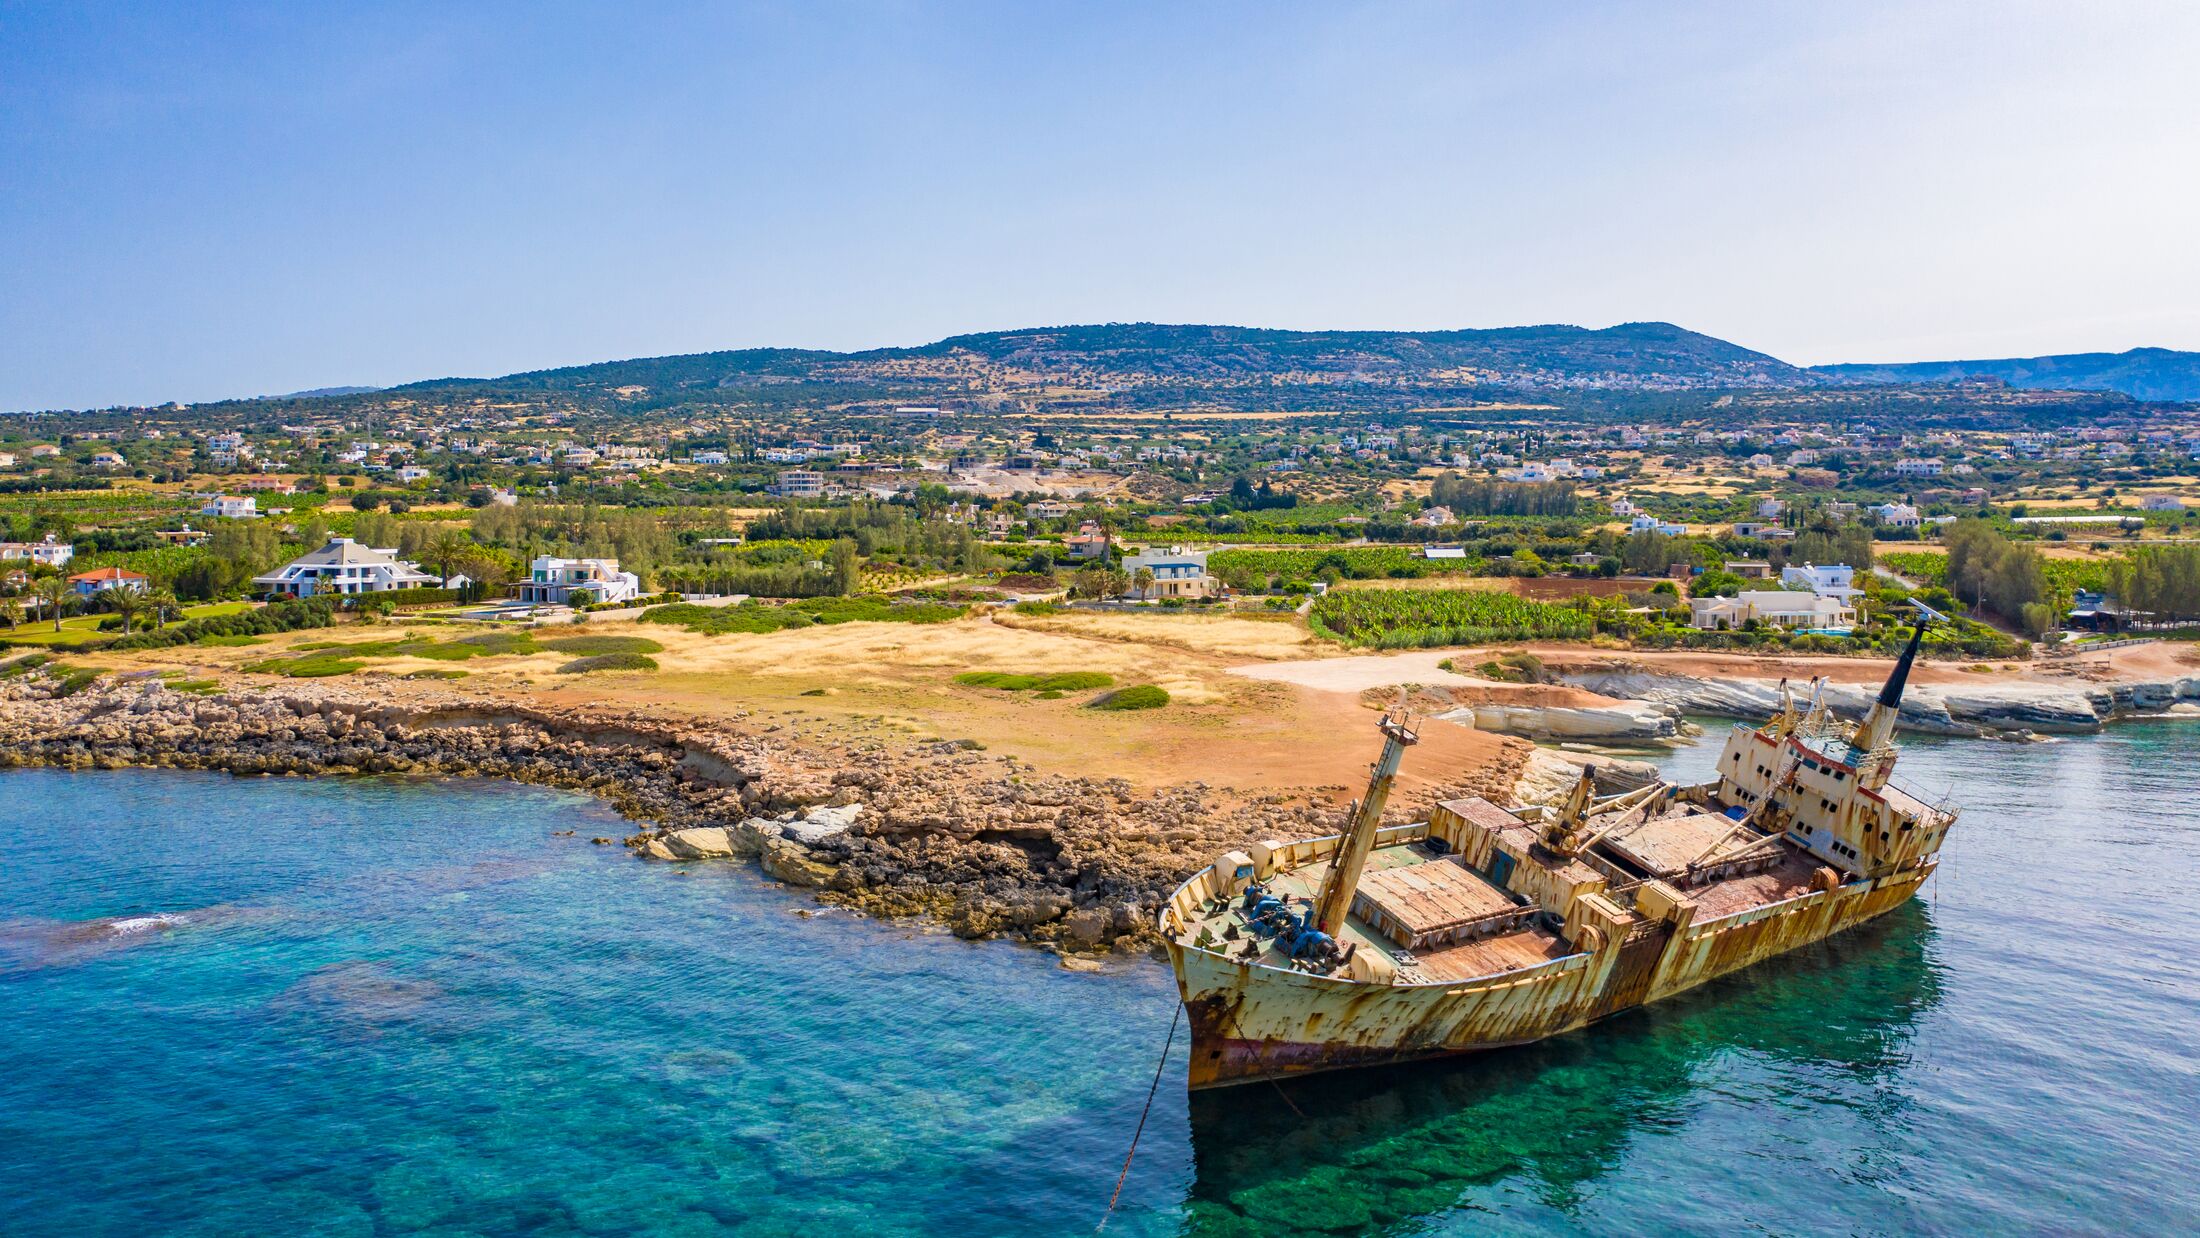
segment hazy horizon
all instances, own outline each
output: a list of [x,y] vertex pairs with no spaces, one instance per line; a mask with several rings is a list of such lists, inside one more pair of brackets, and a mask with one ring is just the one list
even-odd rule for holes
[[88,14],[42,4],[0,4],[0,156],[15,173],[0,190],[0,410],[105,407],[493,375],[628,358],[764,346],[860,351],[985,331],[1108,321],[1194,322],[1304,330],[1424,330],[1665,320],[1799,365],[1977,359],[2200,346],[2199,257],[2186,218],[2199,179],[2186,126],[2200,110],[2200,8],[2151,1],[2080,11],[2049,4],[1572,6],[1222,5],[1040,10],[1000,3],[613,8],[126,6]]

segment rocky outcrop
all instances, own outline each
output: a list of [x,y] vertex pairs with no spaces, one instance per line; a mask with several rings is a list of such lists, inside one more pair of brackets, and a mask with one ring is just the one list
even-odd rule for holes
[[1438,715],[1444,719],[1465,722],[1481,730],[1536,739],[1609,740],[1650,740],[1675,737],[1682,734],[1679,710],[1668,704],[1644,700],[1619,700],[1603,705],[1477,703]]
[[[966,936],[1008,934],[1067,949],[1135,948],[1149,941],[1157,908],[1178,882],[1221,852],[1263,837],[1304,837],[1336,830],[1342,806],[1315,794],[1246,797],[1197,783],[1143,790],[1123,780],[1046,775],[952,742],[829,741],[742,719],[669,719],[635,711],[537,707],[511,700],[432,690],[387,694],[366,676],[339,682],[294,681],[255,691],[199,696],[171,691],[156,680],[105,680],[67,697],[41,672],[0,680],[0,764],[96,768],[147,766],[224,770],[241,775],[389,774],[492,777],[590,791],[644,826],[626,842],[640,857],[679,863],[754,857],[767,875],[874,914],[934,916]],[[1437,797],[1509,794],[1529,746],[1521,742],[1494,765],[1394,796],[1392,819],[1417,819]]]
[[[1912,685],[1905,694],[1898,719],[1899,728],[1937,734],[1971,736],[2015,732],[2090,733],[2117,717],[2166,712],[2181,703],[2200,702],[2200,676],[2151,683],[2059,685],[2017,681],[1992,681],[1971,685]],[[1760,719],[1779,708],[1778,681],[1755,678],[1711,678],[1654,671],[1634,663],[1563,672],[1566,682],[1600,693],[1649,701],[1685,713]],[[1825,697],[1832,710],[1848,718],[1861,718],[1877,695],[1876,687],[1865,685],[1828,685]]]
[[1654,763],[1538,747],[1534,750],[1513,792],[1513,802],[1528,805],[1552,805],[1564,801],[1578,783],[1583,768],[1593,766],[1596,770],[1596,793],[1600,795],[1620,794],[1648,785],[1662,776]]

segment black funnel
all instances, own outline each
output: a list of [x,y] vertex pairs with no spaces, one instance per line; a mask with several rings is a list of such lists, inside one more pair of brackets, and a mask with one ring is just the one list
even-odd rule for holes
[[1910,639],[1877,699],[1879,704],[1891,710],[1898,708],[1901,701],[1912,665],[1920,648],[1922,637],[1928,622],[1926,616],[1920,615]]

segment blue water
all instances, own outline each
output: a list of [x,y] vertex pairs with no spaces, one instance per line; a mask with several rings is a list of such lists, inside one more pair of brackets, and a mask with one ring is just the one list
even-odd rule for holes
[[[1097,975],[1066,972],[1039,953],[825,911],[737,866],[654,866],[585,840],[624,826],[587,798],[491,783],[253,780],[168,772],[18,772],[0,781],[0,1235],[952,1233],[958,1237],[1089,1232],[1107,1202],[1173,1012],[1166,968],[1140,960]],[[1111,1234],[2189,1232],[2200,1226],[2200,918],[2189,902],[2200,874],[2200,728],[2170,722],[2046,746],[1907,740],[1900,780],[1966,811],[1924,900],[1855,933],[1585,1033],[1452,1064],[1362,1072],[1185,1097],[1172,1059]],[[1681,773],[1709,767],[1702,746],[1670,762]]]

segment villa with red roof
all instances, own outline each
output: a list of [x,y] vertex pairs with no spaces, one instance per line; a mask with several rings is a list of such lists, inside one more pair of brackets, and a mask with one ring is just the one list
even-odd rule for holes
[[95,569],[69,577],[70,584],[76,593],[85,598],[91,598],[107,588],[128,589],[144,592],[150,588],[149,577],[112,566]]

